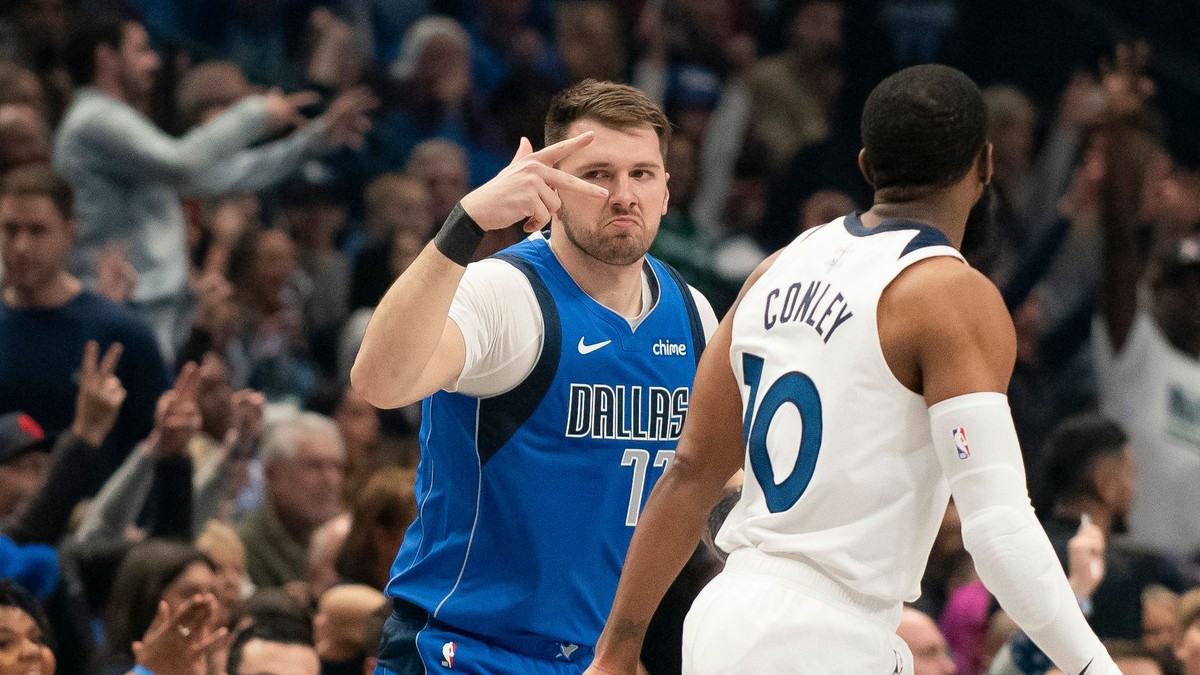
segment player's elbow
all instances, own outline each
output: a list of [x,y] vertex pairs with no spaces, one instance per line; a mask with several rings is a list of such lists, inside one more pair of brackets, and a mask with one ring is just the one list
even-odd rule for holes
[[350,374],[350,385],[371,405],[380,409],[390,409],[402,407],[412,402],[403,387],[398,387],[393,383],[403,380],[383,376],[378,368],[366,362],[360,354],[353,364]]
[[1053,619],[1058,607],[1058,596],[1061,586],[1062,568],[1048,540],[1031,513],[1024,513],[1010,506],[991,506],[964,517],[962,528],[964,546],[971,555],[980,578],[1012,618],[1025,630],[1037,630]]

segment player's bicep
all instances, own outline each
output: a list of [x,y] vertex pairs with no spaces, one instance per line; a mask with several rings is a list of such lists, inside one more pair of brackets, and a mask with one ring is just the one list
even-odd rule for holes
[[964,266],[946,274],[944,266],[915,287],[909,305],[914,327],[908,334],[917,363],[923,395],[928,406],[958,396],[979,392],[1006,393],[1015,361],[1016,339],[1012,321],[998,291],[993,284],[977,271]]
[[466,356],[465,340],[462,331],[453,319],[447,318],[443,330],[433,354],[426,366],[419,376],[414,391],[418,394],[415,399],[420,400],[442,389],[453,389],[464,367]]

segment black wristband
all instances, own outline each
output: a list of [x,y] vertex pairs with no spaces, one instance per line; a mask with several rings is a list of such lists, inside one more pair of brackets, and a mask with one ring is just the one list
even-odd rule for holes
[[484,230],[478,226],[462,207],[460,202],[454,208],[434,238],[434,244],[441,253],[453,262],[464,267],[471,261],[484,235]]

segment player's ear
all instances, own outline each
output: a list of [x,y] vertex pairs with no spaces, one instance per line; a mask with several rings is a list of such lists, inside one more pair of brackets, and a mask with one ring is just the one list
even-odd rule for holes
[[982,183],[986,185],[991,183],[994,169],[993,158],[993,144],[990,142],[986,142],[981,152],[978,160],[979,164],[979,176]]
[[873,172],[867,157],[865,148],[862,148],[859,153],[857,162],[860,171],[868,183],[874,188],[875,186],[875,182],[873,178]]
[[666,180],[667,184],[664,193],[664,197],[662,205],[661,214],[659,215],[666,215],[668,209],[670,193],[669,183],[670,175],[669,173],[664,173]]

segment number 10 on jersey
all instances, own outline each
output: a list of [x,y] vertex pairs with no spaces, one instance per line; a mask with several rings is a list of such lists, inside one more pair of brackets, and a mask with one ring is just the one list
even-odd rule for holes
[[[764,494],[768,508],[773,514],[785,511],[795,505],[809,485],[813,475],[822,440],[822,408],[819,394],[811,378],[797,371],[788,372],[774,381],[759,400],[759,391],[763,372],[764,358],[748,353],[743,353],[743,382],[750,388],[744,421],[744,437],[748,450],[752,470]],[[768,433],[776,413],[786,404],[794,405],[799,413],[802,428],[795,462],[790,473],[777,483],[768,445]]]
[[[638,521],[645,489],[646,478],[651,456],[648,450],[642,449],[630,448],[625,450],[622,458],[621,466],[633,466],[633,477],[625,525],[632,527],[636,526]],[[653,467],[661,467],[664,473],[669,467],[675,455],[675,450],[660,450],[654,455]]]

